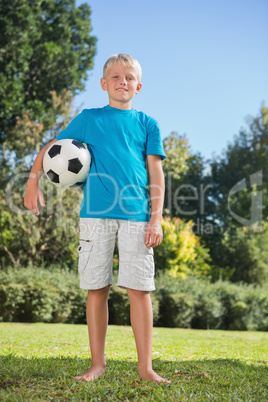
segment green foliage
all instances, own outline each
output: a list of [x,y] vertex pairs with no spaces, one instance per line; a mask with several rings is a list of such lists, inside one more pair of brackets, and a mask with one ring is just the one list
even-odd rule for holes
[[16,267],[25,266],[31,264],[48,266],[52,264],[61,264],[62,262],[71,269],[76,269],[78,256],[77,249],[79,234],[79,210],[82,197],[81,191],[73,189],[69,189],[64,191],[54,186],[46,180],[41,180],[40,184],[44,192],[44,197],[46,206],[41,215],[37,217],[29,211],[26,211],[23,206],[23,199],[25,188],[25,174],[22,179],[9,184],[7,188],[7,199],[8,203],[7,206],[4,199],[1,206],[2,212],[0,223],[2,248],[0,252],[1,261],[3,266],[7,266],[11,263]]
[[165,199],[164,208],[167,214],[178,217],[182,219],[191,220],[197,227],[202,222],[204,227],[206,223],[206,216],[213,206],[209,196],[211,185],[211,181],[204,173],[207,163],[200,153],[195,154],[191,152],[190,146],[186,136],[180,136],[177,132],[172,132],[163,142],[167,157],[163,162],[163,168],[165,176]]
[[76,248],[78,233],[78,214],[81,195],[75,191],[68,191],[63,194],[50,184],[43,183],[47,207],[38,219],[24,209],[23,200],[28,171],[41,147],[63,130],[75,114],[72,109],[72,99],[78,91],[83,90],[88,71],[93,67],[96,38],[91,35],[90,8],[86,3],[76,8],[74,0],[15,0],[11,1],[1,1],[0,6],[0,163],[0,226],[1,238],[0,259],[2,267],[11,264],[16,267],[32,263],[49,265],[63,262],[71,268],[76,266]]
[[16,0],[12,1],[0,1],[0,46],[1,50],[0,57],[0,144],[6,143],[12,150],[16,149],[17,141],[23,141],[23,134],[12,129],[16,124],[18,119],[28,114],[30,120],[44,125],[44,131],[50,129],[56,118],[52,96],[53,90],[59,97],[65,89],[73,96],[79,90],[84,89],[84,83],[87,77],[87,71],[93,67],[93,59],[95,52],[95,37],[91,36],[90,8],[86,3],[76,8],[74,0],[49,0],[45,1],[39,0]]
[[[46,206],[38,218],[24,208],[23,199],[28,175],[25,171],[25,167],[32,164],[36,154],[27,156],[21,164],[12,168],[12,175],[2,180],[8,184],[0,190],[0,205],[1,213],[0,222],[1,242],[0,255],[2,266],[6,266],[11,263],[16,267],[29,264],[42,264],[49,265],[63,262],[70,268],[77,268],[77,254],[76,250],[78,242],[79,222],[79,212],[82,195],[80,189],[69,189],[64,191],[54,186],[45,179],[40,179],[40,186],[43,190]],[[65,96],[59,97],[53,94],[53,104],[56,110],[61,110],[61,119],[51,128],[49,136],[55,137],[57,133],[66,127],[71,117],[72,112],[70,100],[70,96],[66,91]],[[39,126],[26,118],[18,120],[18,129],[25,133],[27,139],[21,143],[21,147],[25,146],[31,148],[38,139],[39,131]]]
[[171,276],[175,277],[186,278],[189,274],[204,277],[208,276],[210,268],[208,263],[209,259],[209,251],[201,245],[200,240],[192,231],[192,221],[184,222],[178,218],[171,218],[167,216],[162,219],[162,227],[164,235],[162,243],[154,249],[155,257],[156,273],[166,270]]
[[255,232],[250,228],[246,227],[234,228],[226,231],[223,240],[223,246],[225,253],[225,257],[223,261],[227,265],[232,269],[233,273],[230,278],[233,282],[237,282],[241,281],[249,283],[256,283],[260,284],[268,282],[268,222],[266,219],[263,223],[262,228],[260,232]]
[[[265,279],[264,271],[266,248],[265,244],[266,230],[260,232],[262,224],[261,219],[264,223],[268,217],[268,204],[267,200],[268,178],[267,152],[268,140],[268,123],[267,118],[268,110],[264,105],[257,117],[248,119],[249,126],[248,130],[243,129],[234,139],[222,156],[214,159],[211,163],[211,182],[213,186],[210,194],[215,208],[210,210],[211,216],[214,220],[214,237],[206,237],[206,242],[211,251],[213,265],[223,268],[227,267],[237,270],[232,276],[232,280],[242,280],[259,283]],[[255,183],[250,183],[250,179],[259,172],[259,181]],[[252,233],[246,230],[243,234],[242,225],[246,225],[252,229]],[[238,184],[245,182],[245,189],[238,189]],[[231,190],[235,188],[237,191],[232,194]],[[234,214],[238,215],[238,219],[233,218]],[[259,191],[260,199],[256,199]],[[248,253],[246,247],[251,249]]]
[[[173,133],[166,140],[165,146],[169,161],[164,164],[166,180],[166,189],[165,206],[166,210],[172,217],[176,216],[192,222],[202,244],[202,250],[193,250],[189,241],[187,251],[188,259],[183,267],[184,262],[177,257],[180,251],[179,240],[174,233],[167,233],[163,243],[164,250],[160,248],[156,251],[156,262],[158,270],[165,266],[182,277],[183,271],[187,275],[195,269],[192,264],[194,260],[193,256],[194,252],[199,256],[204,255],[203,261],[210,266],[200,270],[207,273],[214,282],[220,278],[259,284],[268,281],[267,266],[267,236],[266,221],[268,216],[267,201],[268,176],[267,163],[268,129],[268,109],[263,105],[257,117],[248,119],[248,129],[242,129],[220,157],[215,157],[210,164],[210,172],[205,174],[206,163],[200,155],[192,155],[186,138]],[[245,189],[239,188],[238,183],[246,183]],[[256,182],[257,172],[260,178]],[[235,219],[235,214],[242,219]],[[188,241],[193,239],[189,236]],[[200,266],[199,261],[196,266]]]
[[[268,298],[267,287],[255,287],[251,285],[237,285],[222,281],[213,284],[207,281],[192,277],[184,280],[162,273],[156,280],[156,291],[151,293],[155,327],[168,327],[239,330],[245,330],[268,331]],[[79,288],[78,275],[67,269],[52,268],[48,269],[29,267],[23,269],[0,271],[0,321],[19,322],[39,322],[86,323],[85,313],[87,292]],[[109,323],[119,325],[130,325],[130,305],[126,290],[112,286],[109,298]]]
[[165,174],[169,174],[176,179],[180,178],[183,172],[187,171],[188,168],[187,161],[190,157],[190,149],[188,141],[186,136],[181,136],[176,132],[172,132],[169,136],[164,139],[163,143],[165,152],[167,157],[163,163],[163,169]]
[[168,285],[162,284],[160,288],[157,292],[157,296],[159,299],[159,319],[156,325],[162,327],[171,327],[190,328],[194,310],[194,299],[192,295],[184,292],[184,290],[178,289],[174,291],[171,290]]
[[159,320],[157,325],[170,327],[195,328],[204,328],[231,330],[257,330],[262,331],[268,329],[268,304],[267,287],[255,287],[252,285],[237,285],[224,281],[219,281],[213,284],[203,280],[192,278],[181,280],[178,278],[171,278],[163,273],[157,280],[157,286],[156,295],[159,300]]
[[163,145],[167,158],[162,162],[165,179],[165,209],[169,214],[174,215],[176,211],[176,207],[173,202],[174,194],[178,186],[178,182],[181,178],[184,173],[188,171],[188,161],[190,157],[190,149],[188,139],[184,136],[179,135],[177,132],[173,132],[163,140]]
[[86,292],[78,288],[77,279],[76,275],[66,269],[57,269],[55,268],[51,270],[32,267],[16,270],[0,271],[1,280],[0,291],[0,300],[1,308],[0,321],[31,322],[61,322],[78,323],[85,322],[85,308]]
[[130,304],[128,296],[125,290],[124,290],[120,288],[111,287],[109,298],[109,323],[112,323],[116,325],[130,325]]
[[219,299],[219,296],[217,292],[214,287],[210,287],[208,285],[203,287],[203,291],[198,291],[195,297],[194,310],[193,317],[191,321],[191,327],[201,329],[208,329],[210,328],[217,329],[221,327],[221,321],[224,314],[224,307]]
[[[268,175],[267,158],[268,132],[268,123],[265,117],[268,109],[263,106],[259,115],[255,118],[249,118],[249,131],[241,130],[239,134],[234,139],[233,143],[229,144],[227,150],[223,152],[222,157],[214,159],[211,164],[211,175],[213,183],[213,195],[214,201],[217,205],[217,217],[227,229],[231,222],[240,226],[232,217],[227,207],[230,190],[238,183],[244,179],[249,180],[249,176],[259,171],[262,171],[262,186],[263,218],[268,218],[267,195],[267,179]],[[254,192],[258,189],[247,186],[247,188],[236,193],[230,197],[229,202],[231,210],[241,217],[249,220],[251,216],[252,189]]]
[[267,294],[267,287],[258,287],[251,285],[236,284],[220,281],[213,285],[224,308],[224,313],[221,318],[221,323],[220,328],[234,330],[266,330],[267,332],[268,326]]

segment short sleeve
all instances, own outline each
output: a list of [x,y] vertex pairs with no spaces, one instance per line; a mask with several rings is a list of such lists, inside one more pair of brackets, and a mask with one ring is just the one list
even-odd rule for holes
[[59,140],[64,139],[74,139],[80,142],[84,142],[85,140],[85,120],[84,111],[83,111],[75,117],[69,124],[65,130],[61,131],[57,137],[55,137]]
[[161,156],[161,160],[165,160],[166,156],[164,149],[159,126],[156,120],[149,118],[148,122],[147,123],[147,138],[146,151],[146,155],[159,155]]

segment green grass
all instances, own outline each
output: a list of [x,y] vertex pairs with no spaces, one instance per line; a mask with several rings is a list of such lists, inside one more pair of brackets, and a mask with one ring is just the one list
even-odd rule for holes
[[7,401],[120,401],[268,401],[268,333],[258,332],[233,332],[154,328],[153,367],[161,375],[172,380],[170,384],[155,384],[140,381],[136,368],[137,361],[134,338],[130,327],[109,326],[107,335],[106,356],[108,365],[104,378],[91,383],[75,382],[74,376],[87,370],[90,363],[88,345],[87,327],[83,325],[51,324],[22,324],[0,323],[0,401]]

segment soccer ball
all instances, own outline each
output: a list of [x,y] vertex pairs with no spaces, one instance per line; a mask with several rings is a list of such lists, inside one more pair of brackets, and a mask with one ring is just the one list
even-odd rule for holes
[[46,151],[43,160],[43,170],[49,180],[58,187],[65,188],[83,185],[88,176],[90,168],[91,158],[89,151],[85,145],[73,139],[62,139],[52,144]]

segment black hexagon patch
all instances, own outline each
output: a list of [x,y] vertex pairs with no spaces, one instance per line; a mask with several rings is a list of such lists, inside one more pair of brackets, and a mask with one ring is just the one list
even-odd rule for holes
[[52,158],[61,153],[61,150],[62,146],[60,145],[53,145],[51,149],[48,152],[49,156]]
[[68,171],[72,172],[76,174],[78,174],[83,167],[82,163],[80,162],[79,158],[73,158],[75,159],[70,159],[68,162]]
[[47,175],[51,181],[51,182],[55,183],[59,183],[59,175],[52,170],[50,169],[47,173]]

